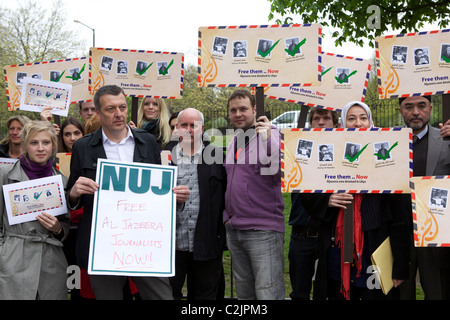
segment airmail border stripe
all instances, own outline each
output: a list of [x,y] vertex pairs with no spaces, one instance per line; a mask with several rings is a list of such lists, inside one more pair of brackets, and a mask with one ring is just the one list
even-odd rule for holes
[[[355,131],[399,131],[403,128],[397,127],[393,128],[296,128],[290,130],[292,131]],[[358,193],[357,190],[321,190],[302,189],[298,190],[293,190],[292,193]],[[285,188],[284,169],[285,150],[285,146],[284,133],[281,133],[281,141],[280,145],[281,153],[281,188]],[[381,194],[401,194],[404,192],[401,190],[360,190],[359,193],[364,194],[364,193]],[[410,152],[409,169],[410,175],[410,179],[413,175],[412,168],[412,142],[411,141],[409,146]],[[410,140],[412,141],[412,133],[410,134]],[[443,176],[446,177],[450,177],[450,176]]]
[[[335,107],[326,106],[320,105],[316,105],[312,103],[308,103],[304,101],[295,100],[278,97],[269,95],[265,95],[266,98],[274,99],[279,101],[295,103],[302,105],[306,105],[310,107],[315,107],[324,109],[328,110],[332,110],[340,112],[342,111],[342,109]],[[362,96],[360,101],[363,102],[365,101],[365,97],[368,84],[368,80],[370,76],[371,65],[369,62],[368,67],[368,69],[366,75],[366,80],[363,87]],[[347,56],[341,55],[340,54],[328,53],[322,52],[322,54],[330,56],[334,56],[351,60],[361,61],[365,60],[364,59]],[[277,87],[280,85],[271,85],[271,87]],[[296,85],[294,84],[290,86],[300,86],[299,84]],[[286,85],[281,85],[284,87],[289,86],[289,85],[284,84]]]
[[[210,26],[206,29],[217,29],[221,30],[226,29],[245,29],[268,28],[284,28],[293,27],[291,28],[300,27],[309,27],[313,24],[287,24],[279,25],[273,24],[275,25],[252,25],[230,26]],[[217,85],[211,84],[207,86],[208,88],[221,87],[251,87],[249,88],[258,87],[267,87],[269,84],[250,84],[246,83],[244,84],[219,84]],[[199,30],[198,35],[199,38],[198,43],[198,73],[197,80],[200,85],[201,82],[201,49],[202,45],[201,38],[201,33]],[[321,63],[322,43],[322,27],[317,30],[319,35],[318,40],[319,45],[318,50],[319,54],[318,59],[319,64]],[[292,84],[272,84],[272,86],[300,86],[309,87],[313,85],[310,83],[294,83]],[[321,81],[320,65],[319,65],[318,80]]]
[[[417,214],[416,210],[413,209],[413,221],[414,237],[414,241],[418,241],[418,236],[417,232],[418,226],[416,222],[417,220]],[[446,175],[448,176],[424,176],[420,179],[425,180],[429,180],[433,178],[436,179],[450,179],[450,175]],[[428,243],[427,247],[450,247],[450,243],[441,243],[440,245],[437,243]],[[414,183],[410,181],[411,195],[411,199],[415,201],[415,194],[414,189],[415,191],[415,185]]]
[[[120,52],[118,51],[127,52],[148,53],[165,54],[170,55],[174,55],[178,54],[178,52],[156,51],[129,49],[105,48],[96,47],[97,50],[113,51]],[[136,97],[140,98],[147,97],[159,98],[168,99],[176,99],[176,97],[170,96],[163,96],[143,95],[128,95],[126,96],[132,97]],[[182,59],[180,92],[181,97],[183,94],[183,87],[184,65],[184,55],[182,55],[181,59]],[[92,91],[91,82],[91,76],[92,54],[90,50],[89,63],[89,78],[88,82],[89,84],[89,91]]]
[[[73,61],[84,60],[88,58],[86,57],[79,57],[81,58],[63,59],[55,60],[39,62],[20,64],[10,65],[11,68],[18,67],[29,66],[43,64],[48,64],[62,62]],[[8,110],[10,111],[14,111],[12,106],[10,102],[9,92],[8,85],[8,79],[6,70],[4,68],[4,73],[5,85],[7,96]],[[91,101],[92,100],[82,100],[80,101],[72,101],[71,104],[75,103],[79,103]]]
[[[430,34],[445,33],[450,32],[450,29],[445,29],[441,30],[437,30],[426,32],[410,33],[406,34],[388,35],[381,38],[385,39],[406,37],[414,36],[418,35],[419,36]],[[450,90],[446,91],[442,91],[418,93],[398,95],[392,95],[388,98],[403,98],[413,96],[431,95],[446,94],[450,94]],[[379,46],[377,41],[375,41],[376,56],[377,66],[380,66],[380,59]],[[377,67],[377,71],[378,83],[379,87],[381,84],[381,74],[380,69],[381,68]],[[379,88],[379,92],[381,93],[381,88]]]

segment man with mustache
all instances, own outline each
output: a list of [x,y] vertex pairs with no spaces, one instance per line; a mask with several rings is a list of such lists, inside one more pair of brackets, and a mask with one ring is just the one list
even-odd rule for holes
[[[431,96],[413,96],[399,99],[399,109],[406,126],[413,130],[413,176],[429,176],[450,175],[450,143],[442,139],[448,134],[449,120],[444,125],[440,124],[441,130],[440,130],[429,125],[432,106],[431,106]],[[447,298],[450,294],[450,287],[446,284],[450,280],[449,267],[450,253],[447,248],[413,248],[411,254],[411,269],[410,279],[403,284],[400,288],[401,299],[415,299],[415,279],[417,268],[420,270],[420,282],[425,294],[425,299],[441,300]],[[413,236],[412,227],[412,213],[411,216],[411,237]]]

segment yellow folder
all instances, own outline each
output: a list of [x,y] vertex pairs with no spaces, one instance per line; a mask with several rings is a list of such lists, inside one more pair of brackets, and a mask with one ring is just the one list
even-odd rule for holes
[[372,263],[374,265],[377,267],[377,273],[376,271],[377,278],[381,285],[382,291],[386,296],[393,286],[392,274],[393,262],[393,256],[390,243],[390,239],[388,236],[385,241],[374,251],[371,257]]

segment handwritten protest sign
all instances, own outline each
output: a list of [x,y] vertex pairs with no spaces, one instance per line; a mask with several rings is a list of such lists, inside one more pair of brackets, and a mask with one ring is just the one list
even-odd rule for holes
[[319,86],[321,79],[321,47],[322,27],[318,24],[294,24],[290,25],[233,26],[223,27],[199,27],[199,62],[198,83],[199,87],[265,87],[269,85],[276,86]]
[[57,83],[64,83],[72,86],[71,99],[70,103],[80,103],[86,101],[90,101],[94,98],[90,93],[88,87],[88,60],[85,56],[80,58],[58,60],[15,65],[5,66],[4,68],[8,106],[9,111],[13,111],[18,109],[20,104],[23,80],[25,77],[50,81]]
[[412,146],[411,141],[412,137],[411,128],[390,128],[350,129],[338,128],[336,129],[283,129],[282,154],[282,192],[327,193],[347,192],[352,193],[410,193],[409,179],[412,174]]
[[94,197],[93,216],[88,270],[89,274],[147,276],[159,276],[166,277],[174,275],[174,269],[176,202],[176,198],[172,191],[176,183],[177,173],[177,166],[164,166],[139,163],[128,163],[98,159],[96,183],[100,186]]
[[379,93],[381,99],[393,98],[414,95],[433,95],[437,94],[450,93],[449,87],[450,83],[450,29],[426,32],[392,35],[376,38],[376,52]]
[[94,93],[101,87],[105,85],[116,85],[122,88],[127,96],[136,97],[150,97],[175,99],[182,98],[183,86],[184,58],[183,53],[154,51],[121,49],[101,48],[90,48],[90,70],[89,89]]
[[413,213],[414,231],[414,241],[416,247],[424,247],[429,246],[436,247],[450,246],[450,206],[449,202],[450,180],[450,176],[429,176],[425,177],[411,177],[411,193]]

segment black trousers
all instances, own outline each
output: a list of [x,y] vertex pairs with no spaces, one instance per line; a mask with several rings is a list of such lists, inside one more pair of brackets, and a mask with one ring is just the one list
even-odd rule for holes
[[222,257],[206,261],[197,261],[193,259],[193,253],[181,251],[176,251],[175,266],[175,276],[170,278],[170,283],[173,290],[173,296],[175,300],[181,300],[183,296],[182,291],[183,286],[187,276],[187,300],[213,300],[217,299],[217,294],[222,276]]
[[[172,291],[168,278],[156,277],[130,277],[136,285],[140,296],[144,300],[173,300]],[[90,278],[92,288],[97,300],[123,300],[123,287],[127,280],[127,276],[113,276],[91,275]]]

